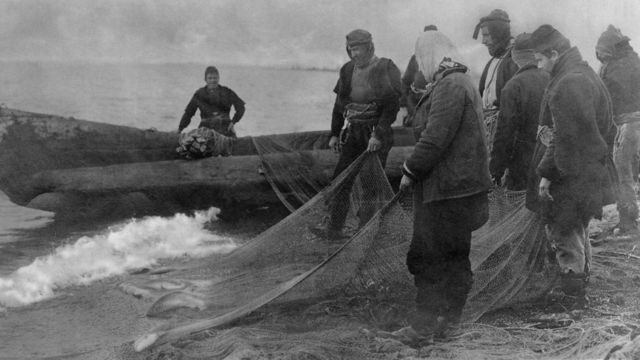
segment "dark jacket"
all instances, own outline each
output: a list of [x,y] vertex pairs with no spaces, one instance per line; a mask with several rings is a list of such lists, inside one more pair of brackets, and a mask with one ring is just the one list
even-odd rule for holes
[[[536,138],[536,143],[528,171],[526,198],[525,206],[531,211],[538,212],[541,210],[541,200],[538,194],[541,177],[537,174],[537,168],[545,153],[548,146],[542,140],[543,137],[542,132],[553,130],[553,123],[549,112],[546,112],[546,116],[539,116],[538,130],[539,132]],[[548,103],[543,99],[547,95],[546,91],[542,101],[544,105]]]
[[610,94],[613,103],[614,121],[619,125],[626,121],[629,117],[620,117],[621,114],[630,113],[640,111],[640,58],[632,49],[628,49],[627,51],[615,58],[607,62],[600,71],[600,75]]
[[[468,75],[460,72],[451,72],[438,81],[426,102],[420,105],[416,116],[426,117],[426,127],[416,145],[413,153],[404,165],[405,175],[422,182],[423,200],[426,203],[440,200],[465,197],[487,191],[491,184],[488,168],[488,158],[481,100],[479,94]],[[428,115],[420,110],[430,105]]]
[[214,117],[215,113],[225,114],[228,118],[232,105],[234,108],[235,112],[231,121],[236,124],[242,117],[245,111],[245,102],[232,90],[225,86],[219,85],[213,93],[208,92],[206,86],[197,90],[188,104],[181,119],[179,126],[179,132],[188,126],[192,118],[195,114],[196,110],[200,109],[200,115],[202,119]]
[[[401,87],[401,79],[399,70],[392,60],[385,58],[380,58],[376,66],[371,72],[369,81],[375,91],[375,102],[380,110],[380,115],[374,130],[375,135],[379,139],[387,138],[391,132],[391,124],[395,121],[399,108],[399,100],[402,92]],[[332,114],[331,135],[338,137],[344,124],[344,111],[347,104],[351,103],[350,95],[351,91],[351,81],[355,64],[353,61],[348,61],[340,70],[340,77],[333,91],[337,95]]]
[[496,179],[501,179],[506,169],[510,169],[505,183],[510,190],[522,190],[526,188],[529,167],[536,142],[536,138],[540,108],[544,92],[549,80],[549,74],[542,70],[538,69],[536,65],[527,65],[519,70],[507,83],[502,90],[501,103],[496,132],[490,156],[490,173]]
[[[513,60],[511,54],[511,47],[507,47],[502,55],[492,58],[493,61],[498,61],[500,57],[504,56],[496,72],[495,86],[496,88],[496,100],[495,105],[500,108],[501,91],[505,85],[518,70],[518,66]],[[490,60],[486,65],[481,75],[479,86],[480,95],[482,96],[484,91],[491,62]]]
[[570,197],[589,207],[586,211],[599,214],[606,198],[610,198],[612,183],[608,176],[607,162],[610,158],[609,144],[606,139],[611,137],[611,129],[615,128],[612,117],[611,99],[604,85],[596,73],[583,61],[578,49],[574,47],[562,54],[553,69],[542,110],[544,116],[548,112],[552,119],[554,127],[554,136],[537,169],[539,175],[552,181],[551,194],[555,192],[566,194]]
[[402,90],[403,92],[401,100],[401,106],[407,107],[409,114],[413,114],[415,110],[415,107],[420,99],[420,94],[413,93],[412,86],[417,89],[424,89],[427,84],[426,80],[421,72],[417,63],[415,55],[412,56],[402,77]]

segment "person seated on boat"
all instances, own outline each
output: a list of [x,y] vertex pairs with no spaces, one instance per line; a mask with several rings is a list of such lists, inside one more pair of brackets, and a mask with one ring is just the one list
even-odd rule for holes
[[[337,95],[332,113],[331,136],[328,146],[341,155],[332,175],[334,179],[365,151],[376,152],[383,167],[393,143],[393,132],[390,126],[395,120],[400,107],[401,85],[401,72],[391,59],[376,56],[371,34],[367,30],[357,29],[346,35],[346,48],[350,61],[341,67],[339,79],[333,91]],[[330,210],[330,221],[326,230],[329,238],[341,237],[341,230],[344,225],[349,205],[349,194],[351,186],[344,186]],[[361,214],[361,223],[372,215],[362,209],[366,214]]]
[[[206,67],[204,79],[207,84],[196,91],[188,104],[180,121],[178,129],[179,133],[187,127],[198,109],[200,110],[201,121],[199,127],[203,127],[211,129],[225,136],[235,138],[236,136],[234,125],[241,120],[245,112],[245,102],[231,89],[219,83],[220,77],[218,69],[213,66]],[[235,113],[230,119],[230,110],[233,105]]]

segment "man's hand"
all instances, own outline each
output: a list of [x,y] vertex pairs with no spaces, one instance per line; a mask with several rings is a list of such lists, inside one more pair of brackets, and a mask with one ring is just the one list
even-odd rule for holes
[[494,174],[492,177],[492,182],[493,182],[495,186],[501,187],[502,185],[502,176],[497,174]]
[[333,153],[338,153],[340,152],[339,141],[337,136],[331,136],[328,146],[335,152]]
[[231,133],[235,133],[234,127],[235,123],[233,122],[231,122],[228,126],[227,131]]
[[414,180],[413,180],[409,177],[407,175],[403,175],[403,176],[401,179],[400,185],[399,188],[400,191],[404,191],[409,189],[413,187],[414,183]]
[[380,149],[382,144],[383,143],[379,140],[378,140],[373,134],[369,140],[367,150],[369,152],[374,152]]
[[551,195],[549,191],[551,183],[552,182],[542,176],[539,186],[539,196],[543,198],[543,199],[547,199],[553,201],[553,197]]

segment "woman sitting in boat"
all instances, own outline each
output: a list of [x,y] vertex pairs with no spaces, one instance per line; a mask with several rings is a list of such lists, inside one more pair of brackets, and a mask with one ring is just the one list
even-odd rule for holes
[[[234,91],[227,87],[219,84],[220,75],[218,69],[213,66],[208,66],[205,71],[205,78],[206,86],[197,90],[188,104],[180,121],[178,130],[180,132],[188,126],[197,109],[200,109],[201,122],[199,127],[204,127],[212,129],[223,135],[231,137],[236,137],[234,126],[242,117],[245,111],[245,103]],[[233,118],[230,118],[231,105],[235,111]]]
[[[231,140],[237,137],[233,126],[241,119],[245,111],[244,102],[234,91],[227,87],[219,84],[219,70],[213,66],[208,66],[205,71],[205,86],[197,90],[188,104],[180,121],[178,130],[180,134],[190,123],[192,118],[195,114],[196,110],[200,110],[201,121],[197,130],[180,135],[179,146],[176,150],[179,154],[187,158],[197,158],[220,155],[227,156],[231,154]],[[232,105],[235,111],[233,118],[229,118]]]

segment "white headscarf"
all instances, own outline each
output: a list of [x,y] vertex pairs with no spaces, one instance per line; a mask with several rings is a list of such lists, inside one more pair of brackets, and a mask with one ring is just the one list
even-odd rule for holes
[[440,64],[444,58],[448,58],[455,62],[461,59],[457,49],[449,39],[445,35],[438,31],[428,31],[422,33],[417,39],[415,47],[415,56],[420,70],[428,82],[433,81],[434,76],[438,71]]

